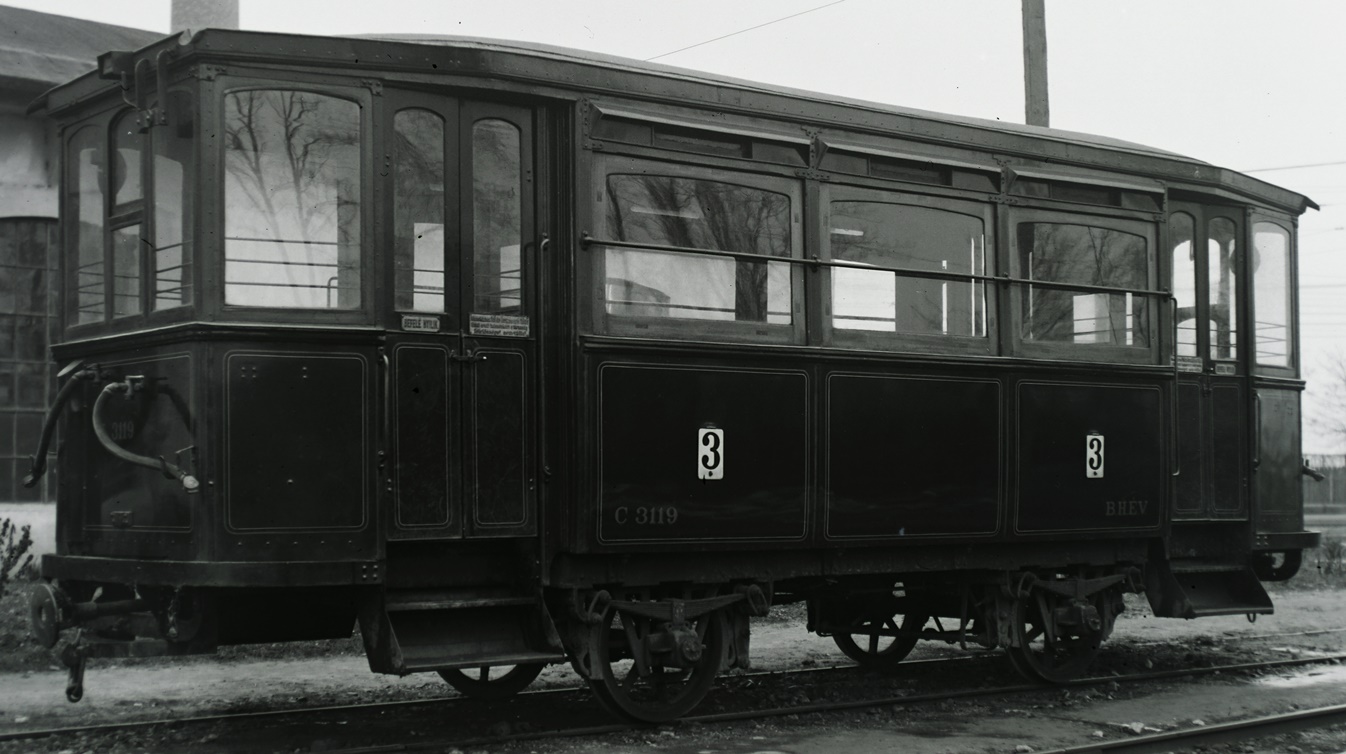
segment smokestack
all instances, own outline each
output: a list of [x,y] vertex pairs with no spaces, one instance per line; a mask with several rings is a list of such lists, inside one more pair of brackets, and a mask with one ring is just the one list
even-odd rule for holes
[[172,32],[176,33],[189,30],[193,32],[206,28],[239,29],[239,0],[172,0],[171,11]]
[[1044,0],[1022,0],[1026,124],[1038,126],[1049,127],[1048,74]]

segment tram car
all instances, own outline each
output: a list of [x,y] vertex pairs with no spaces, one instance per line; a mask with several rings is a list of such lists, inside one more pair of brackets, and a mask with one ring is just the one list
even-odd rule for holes
[[32,599],[33,633],[70,667],[67,697],[78,701],[88,658],[210,652],[223,645],[350,636],[357,625],[373,672],[437,672],[470,695],[503,698],[526,686],[546,663],[568,662],[613,714],[648,723],[692,710],[722,670],[749,667],[749,620],[782,603],[807,602],[809,626],[865,666],[890,671],[920,639],[1003,649],[1026,676],[1060,682],[1081,674],[1113,628],[1126,593],[1144,593],[1157,617],[1271,613],[1263,581],[1290,578],[1319,536],[1302,525],[1296,226],[1309,198],[1191,158],[1104,137],[897,108],[552,47],[460,38],[326,38],[208,29],[100,58],[96,71],[50,91],[34,105],[58,123],[62,150],[62,336],[52,350],[60,381],[28,479],[56,478],[58,541]]

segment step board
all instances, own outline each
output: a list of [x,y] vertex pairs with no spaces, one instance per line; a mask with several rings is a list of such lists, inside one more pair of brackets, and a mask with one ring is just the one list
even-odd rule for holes
[[477,590],[472,592],[452,591],[402,591],[386,593],[372,616],[364,611],[362,615],[378,621],[380,628],[361,628],[377,639],[374,646],[366,646],[372,670],[399,674],[446,669],[556,662],[564,660],[558,634],[539,598]]
[[1162,613],[1157,608],[1155,613],[1174,617],[1191,618],[1226,615],[1270,614],[1275,611],[1270,598],[1251,568],[1247,567],[1183,564],[1179,562],[1170,564],[1164,589],[1166,608]]

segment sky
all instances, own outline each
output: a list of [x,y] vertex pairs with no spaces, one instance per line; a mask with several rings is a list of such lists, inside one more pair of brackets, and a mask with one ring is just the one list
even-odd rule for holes
[[[1322,207],[1301,217],[1300,260],[1303,367],[1310,386],[1304,403],[1306,453],[1346,453],[1346,443],[1329,439],[1314,427],[1326,359],[1346,356],[1346,45],[1339,39],[1346,26],[1346,1],[1315,0],[1046,0],[1051,126],[1105,135],[1190,155],[1307,194]],[[451,34],[533,41],[641,59],[748,79],[922,109],[1017,122],[1024,120],[1020,4],[1018,0],[481,0],[383,0],[361,3],[320,0],[240,0],[240,25],[243,29],[324,35],[395,33]],[[0,0],[5,4],[168,33],[170,0]],[[750,27],[755,29],[666,55]]]

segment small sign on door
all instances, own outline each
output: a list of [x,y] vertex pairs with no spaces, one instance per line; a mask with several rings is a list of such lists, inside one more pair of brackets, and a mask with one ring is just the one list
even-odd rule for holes
[[697,466],[698,478],[704,480],[718,480],[723,479],[724,471],[724,432],[720,429],[713,429],[703,428],[698,430],[698,459]]
[[1104,478],[1104,436],[1099,434],[1088,434],[1086,438],[1086,478]]

